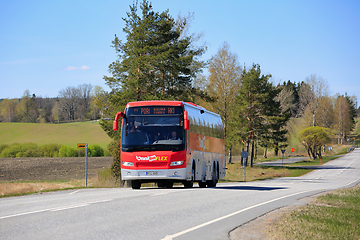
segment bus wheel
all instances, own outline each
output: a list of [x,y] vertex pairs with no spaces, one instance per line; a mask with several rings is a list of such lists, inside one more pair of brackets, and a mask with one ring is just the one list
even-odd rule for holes
[[162,181],[161,181],[157,182],[158,189],[159,188],[164,188],[165,186],[164,182]]
[[210,187],[216,187],[217,181],[217,172],[215,166],[214,166],[212,174],[212,180],[207,181],[207,186]]
[[193,186],[193,185],[195,178],[195,171],[196,170],[192,169],[191,176],[191,180],[189,181],[185,181],[184,183],[184,187],[187,188],[192,188]]
[[198,182],[199,187],[201,188],[205,188],[206,186],[206,182]]
[[172,181],[168,181],[165,183],[165,187],[168,188],[172,188],[173,186],[173,182]]
[[131,181],[132,190],[133,189],[140,189],[141,185],[141,182],[136,180],[135,180]]

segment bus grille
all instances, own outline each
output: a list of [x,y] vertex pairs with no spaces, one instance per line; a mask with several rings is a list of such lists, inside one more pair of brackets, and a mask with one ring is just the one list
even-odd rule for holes
[[138,168],[157,168],[161,167],[159,168],[167,167],[168,163],[169,162],[138,162],[137,165]]

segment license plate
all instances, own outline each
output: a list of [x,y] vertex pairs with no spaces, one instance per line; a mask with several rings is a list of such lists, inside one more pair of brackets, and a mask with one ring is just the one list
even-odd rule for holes
[[159,174],[155,171],[150,171],[145,173],[147,174],[145,175],[157,175]]

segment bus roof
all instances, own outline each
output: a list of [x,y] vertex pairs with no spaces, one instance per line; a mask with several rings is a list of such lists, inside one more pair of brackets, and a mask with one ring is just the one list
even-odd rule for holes
[[129,102],[126,106],[126,107],[130,107],[147,106],[183,106],[187,104],[200,109],[207,110],[203,107],[190,102],[177,101],[165,100],[151,100],[149,101],[143,101]]
[[160,100],[153,100],[149,101],[145,101],[129,102],[126,106],[126,107],[130,107],[147,106],[183,106],[183,102],[182,101],[178,101]]
[[151,106],[186,106],[201,110],[203,110],[208,113],[219,116],[220,118],[220,115],[216,113],[209,111],[205,108],[203,107],[190,102],[177,101],[165,100],[151,100],[149,101],[143,101],[129,102],[126,106],[126,108],[131,107]]
[[216,113],[212,112],[201,106],[188,102],[184,102],[184,106],[199,110],[204,110],[203,113],[205,112],[206,113],[218,116],[219,118],[220,116],[220,115]]

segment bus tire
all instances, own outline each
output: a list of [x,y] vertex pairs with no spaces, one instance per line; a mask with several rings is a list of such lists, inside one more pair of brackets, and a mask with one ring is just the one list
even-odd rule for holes
[[173,182],[172,181],[168,181],[166,182],[165,183],[165,188],[172,188],[173,186]]
[[206,182],[198,182],[199,187],[201,188],[205,188],[206,186]]
[[191,180],[189,181],[185,181],[184,183],[184,187],[187,188],[192,188],[193,186],[193,185],[195,178],[195,170],[193,166],[191,174]]
[[141,186],[141,182],[137,180],[135,180],[131,181],[132,190],[133,189],[140,189]]
[[216,165],[214,163],[212,174],[212,180],[207,181],[207,186],[210,187],[216,187],[216,186],[218,179],[217,179],[218,177]]

